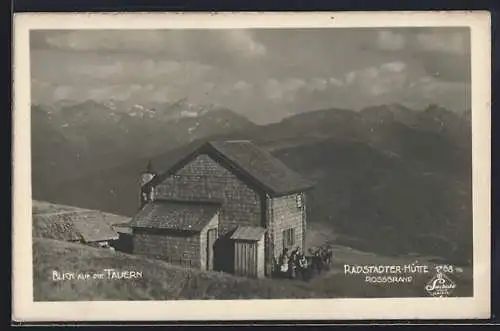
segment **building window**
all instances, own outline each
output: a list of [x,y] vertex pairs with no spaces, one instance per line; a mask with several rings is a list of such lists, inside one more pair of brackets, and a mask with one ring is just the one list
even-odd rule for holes
[[282,234],[283,236],[283,247],[286,248],[287,248],[294,245],[295,243],[295,229],[293,228],[289,228],[291,229],[284,230]]
[[297,194],[296,199],[296,204],[298,209],[302,209],[303,205],[303,198],[302,194]]

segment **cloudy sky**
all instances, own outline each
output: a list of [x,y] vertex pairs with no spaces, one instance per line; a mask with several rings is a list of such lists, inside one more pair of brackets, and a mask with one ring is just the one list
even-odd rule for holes
[[98,101],[116,100],[142,104],[168,102],[184,98],[194,103],[215,103],[232,109],[260,123],[279,119],[287,114],[332,107],[356,109],[384,103],[400,103],[415,108],[422,108],[433,102],[459,112],[469,107],[470,81],[470,50],[469,31],[465,28],[405,28],[371,29],[331,28],[324,29],[281,30],[277,29],[231,30],[115,30],[31,31],[32,98],[34,103],[50,104],[62,100],[80,101],[91,99]]

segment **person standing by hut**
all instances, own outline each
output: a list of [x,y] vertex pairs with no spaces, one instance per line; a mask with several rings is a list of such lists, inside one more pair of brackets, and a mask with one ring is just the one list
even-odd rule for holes
[[325,249],[325,260],[326,268],[329,270],[331,267],[333,260],[333,251],[331,245],[328,245]]
[[279,268],[280,276],[283,277],[288,273],[289,268],[289,264],[290,258],[288,254],[288,249],[286,248],[285,247],[279,259]]
[[290,278],[295,279],[296,277],[297,270],[298,266],[299,248],[300,247],[296,247],[294,251],[292,251],[290,258],[290,267],[289,265]]
[[313,268],[316,275],[320,274],[322,270],[322,263],[321,256],[321,252],[319,248],[316,248],[313,255]]
[[303,252],[299,252],[298,257],[298,271],[299,275],[302,280],[306,280],[307,276],[308,267],[307,260],[304,253]]

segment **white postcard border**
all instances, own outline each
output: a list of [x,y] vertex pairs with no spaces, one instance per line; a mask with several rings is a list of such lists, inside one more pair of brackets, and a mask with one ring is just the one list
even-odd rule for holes
[[[490,19],[489,12],[471,12],[390,12],[296,13],[125,13],[23,13],[14,15],[13,54],[14,73],[13,118],[13,268],[12,272],[13,298],[13,319],[17,321],[112,321],[139,320],[144,321],[167,320],[318,320],[401,319],[441,319],[490,318],[490,88],[490,44]],[[274,300],[136,301],[33,302],[33,273],[32,266],[31,207],[30,94],[29,31],[33,29],[157,29],[161,28],[178,29],[192,28],[215,29],[240,28],[381,27],[395,27],[401,26],[470,26],[471,35],[473,162],[473,180],[474,296],[470,298],[411,298]]]

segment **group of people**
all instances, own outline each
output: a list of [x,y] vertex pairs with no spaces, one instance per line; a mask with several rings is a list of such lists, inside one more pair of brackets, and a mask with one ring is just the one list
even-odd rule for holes
[[282,277],[296,279],[299,275],[301,278],[305,277],[305,273],[308,268],[308,261],[304,253],[297,246],[290,254],[288,249],[285,247],[279,259],[279,271]]
[[314,270],[318,273],[329,269],[332,261],[333,253],[330,246],[325,246],[318,248],[313,248],[309,250],[312,256],[311,260],[311,264]]
[[306,256],[299,247],[298,247],[290,252],[288,248],[284,248],[282,253],[279,258],[278,265],[278,272],[281,277],[294,279],[299,278],[304,280],[310,278],[314,271],[318,274],[330,266],[332,259],[332,253],[331,249],[325,248],[321,248],[314,250],[310,250],[311,256],[307,257]]

